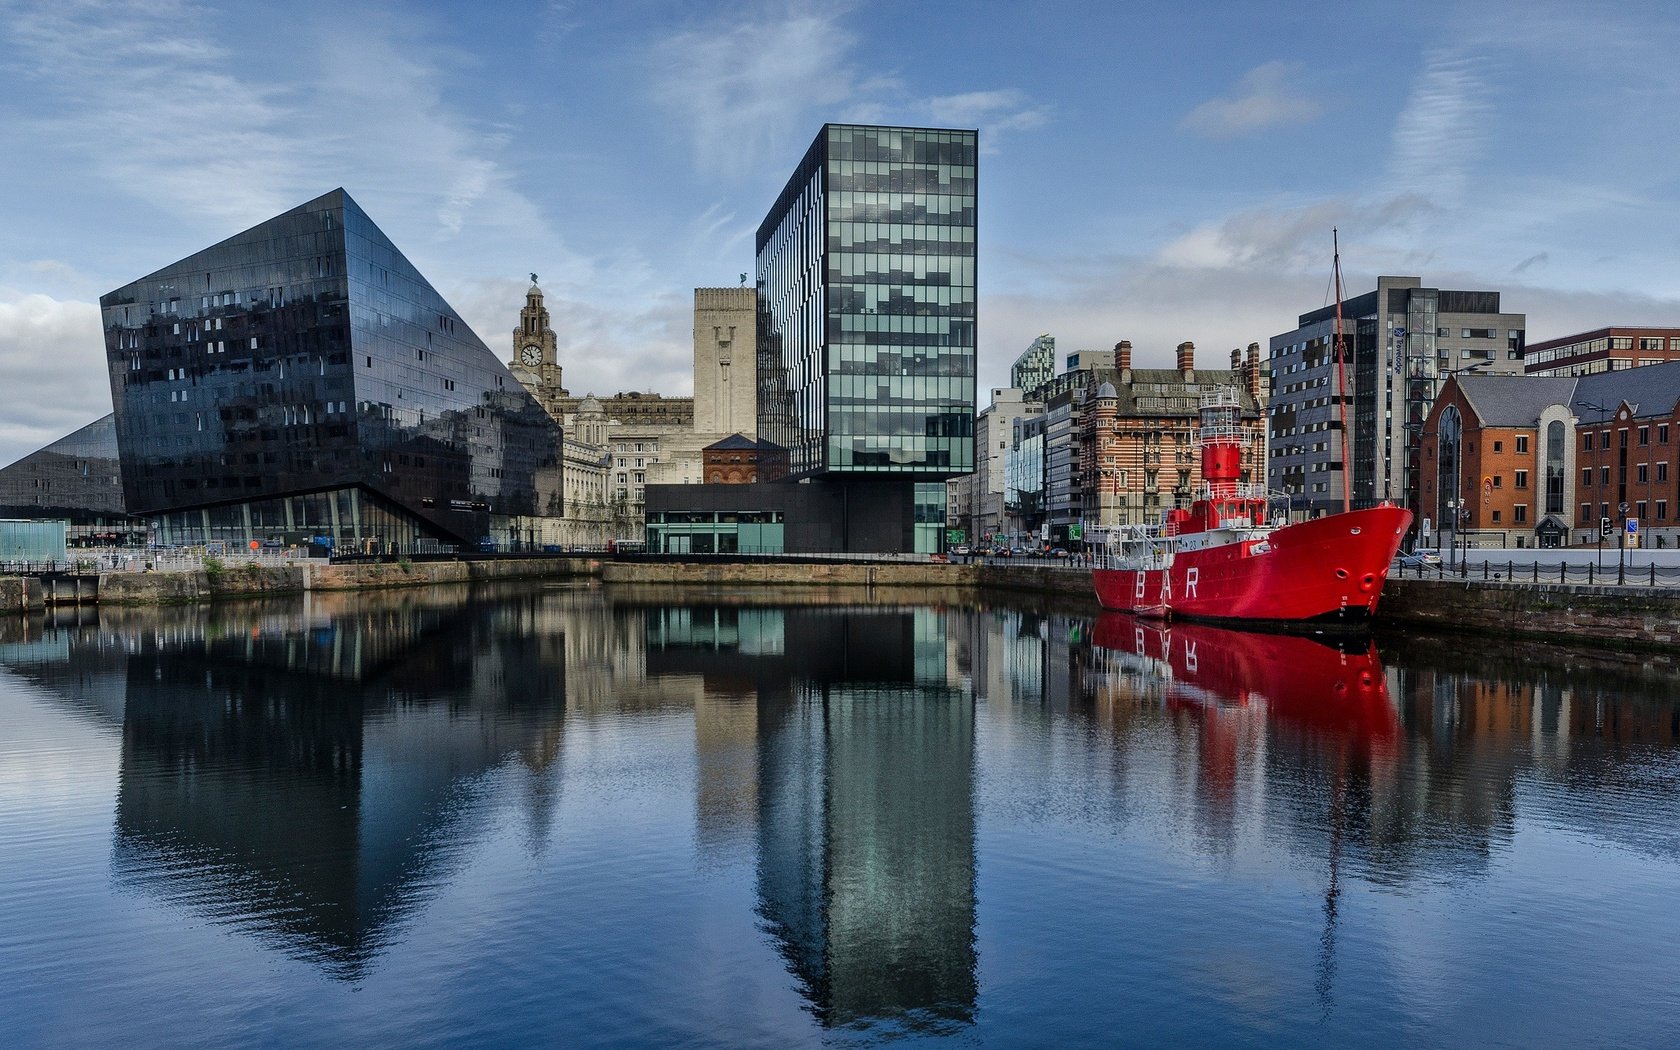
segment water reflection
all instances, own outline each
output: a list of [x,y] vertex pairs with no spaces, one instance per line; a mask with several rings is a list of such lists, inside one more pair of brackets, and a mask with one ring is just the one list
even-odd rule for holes
[[948,680],[947,616],[932,610],[762,609],[709,606],[647,609],[650,675],[700,675],[713,711],[719,694],[752,701],[750,717],[737,705],[727,724],[738,732],[751,720],[756,746],[748,753],[720,746],[719,718],[697,716],[702,830],[744,810],[718,805],[720,799],[753,806],[756,821],[758,912],[819,1021],[826,1026],[867,1027],[879,1024],[911,1031],[938,1031],[971,1022],[977,994],[975,938],[974,715],[971,696]]
[[59,627],[45,645],[52,658],[21,660],[17,642],[5,654],[41,681],[75,689],[77,702],[121,717],[122,745],[113,852],[113,871],[122,884],[273,938],[291,952],[317,959],[329,973],[353,979],[387,942],[392,926],[421,899],[474,829],[454,825],[452,814],[471,779],[513,757],[539,775],[557,758],[565,705],[563,649],[530,628],[536,614],[531,602],[462,605],[457,595],[416,593],[385,601],[332,598],[146,617],[111,611],[101,626]]
[[[517,1020],[569,1035],[558,1014],[573,1010],[598,1044],[644,1043],[657,1010],[700,1017],[722,987],[776,1020],[735,1042],[771,1045],[948,1032],[997,1044],[1079,1042],[1198,1023],[1180,1042],[1211,1042],[1233,1027],[1269,1042],[1350,1042],[1381,999],[1387,1041],[1446,1034],[1421,989],[1477,988],[1484,972],[1600,940],[1626,907],[1647,915],[1680,884],[1680,717],[1670,664],[1398,636],[1344,643],[1006,607],[778,606],[748,594],[681,601],[664,592],[555,587],[328,597],[204,609],[80,612],[59,620],[0,620],[0,663],[73,718],[108,730],[115,794],[91,807],[100,891],[155,904],[308,963],[306,982],[271,967],[255,974],[306,1015],[323,988],[372,991],[387,977],[385,1020],[401,1021],[407,989],[454,987],[464,955],[478,966],[462,997],[493,987]],[[1604,986],[1636,993],[1673,938],[1622,928]],[[0,860],[31,840],[0,794]],[[1535,992],[1508,1025],[1545,1017],[1557,1032],[1576,1030]],[[1614,910],[1566,883],[1585,869],[1616,890]],[[671,1042],[720,1040],[717,1032],[662,1019]],[[48,1017],[60,995],[39,980],[23,998]],[[472,1042],[470,1023],[436,1029],[440,1041]],[[1553,977],[1524,971],[1511,1003]],[[0,865],[0,905],[25,881]],[[158,1003],[180,988],[132,984]],[[1451,941],[1436,955],[1414,940]]]

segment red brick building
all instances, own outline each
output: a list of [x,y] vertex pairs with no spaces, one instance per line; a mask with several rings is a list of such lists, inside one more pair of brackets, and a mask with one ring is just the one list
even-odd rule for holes
[[758,482],[759,472],[760,442],[736,433],[702,448],[703,478],[705,484],[749,484]]
[[1448,380],[1424,426],[1420,483],[1421,503],[1434,535],[1424,545],[1443,543],[1456,526],[1464,539],[1476,546],[1513,547],[1596,544],[1606,518],[1614,534],[1625,534],[1627,520],[1636,518],[1641,546],[1676,546],[1680,533],[1680,361],[1574,377],[1456,375]]
[[1087,388],[1081,413],[1077,414],[1075,484],[1081,494],[1083,519],[1089,527],[1158,522],[1164,509],[1187,505],[1203,481],[1193,439],[1201,398],[1221,388],[1236,391],[1243,421],[1252,426],[1255,439],[1242,455],[1242,481],[1259,484],[1265,480],[1264,390],[1258,343],[1249,345],[1246,356],[1233,349],[1230,370],[1195,369],[1193,343],[1181,343],[1177,349],[1177,369],[1132,369],[1130,342],[1121,342],[1116,349],[1116,380]]
[[1680,360],[1680,327],[1657,327],[1612,326],[1529,345],[1523,351],[1524,374],[1546,376],[1583,376]]

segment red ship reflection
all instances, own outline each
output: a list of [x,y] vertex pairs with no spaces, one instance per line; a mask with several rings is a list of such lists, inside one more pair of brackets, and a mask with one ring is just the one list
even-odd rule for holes
[[1102,613],[1095,624],[1091,641],[1123,664],[1133,664],[1160,683],[1165,705],[1176,710],[1187,706],[1252,707],[1263,704],[1267,721],[1337,737],[1364,750],[1394,741],[1399,735],[1399,720],[1375,645],[1368,637],[1355,638],[1247,632],[1194,623],[1148,620],[1121,613]]

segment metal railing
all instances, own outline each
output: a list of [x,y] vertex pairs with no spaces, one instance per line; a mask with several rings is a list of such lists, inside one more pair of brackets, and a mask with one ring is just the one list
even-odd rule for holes
[[1456,565],[1438,564],[1422,564],[1398,558],[1390,576],[1401,579],[1480,580],[1494,582],[1576,584],[1620,586],[1669,587],[1680,588],[1680,566],[1636,565],[1619,564],[1602,566],[1590,562],[1583,565],[1563,563],[1520,562],[1510,558],[1503,564],[1486,560],[1474,565],[1462,561]]

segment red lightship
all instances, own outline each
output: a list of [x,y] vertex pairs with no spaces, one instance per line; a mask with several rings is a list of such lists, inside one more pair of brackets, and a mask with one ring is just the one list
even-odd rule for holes
[[1412,520],[1411,511],[1387,503],[1287,525],[1287,502],[1274,509],[1264,488],[1239,482],[1243,445],[1258,439],[1241,422],[1238,402],[1231,392],[1221,391],[1203,400],[1196,436],[1205,486],[1190,507],[1170,510],[1160,525],[1117,527],[1109,532],[1107,545],[1092,576],[1096,594],[1103,608],[1153,617],[1276,623],[1318,620],[1351,624],[1367,620],[1375,613],[1388,570]]

